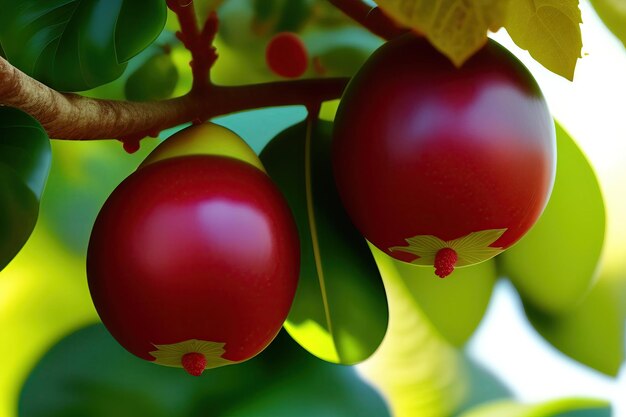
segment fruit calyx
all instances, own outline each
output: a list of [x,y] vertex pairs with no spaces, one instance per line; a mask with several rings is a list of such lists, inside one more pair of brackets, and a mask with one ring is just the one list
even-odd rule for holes
[[435,257],[434,265],[435,269],[435,274],[441,278],[444,278],[451,274],[454,270],[455,265],[458,260],[458,256],[455,250],[451,248],[447,247],[438,251]]
[[203,372],[206,367],[207,363],[207,358],[201,353],[195,352],[191,352],[183,355],[181,359],[181,363],[183,367],[190,375],[195,376],[200,376]]

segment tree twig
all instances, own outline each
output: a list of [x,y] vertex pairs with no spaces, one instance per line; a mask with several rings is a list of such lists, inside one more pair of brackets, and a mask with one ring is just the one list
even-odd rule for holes
[[387,16],[377,7],[372,7],[361,0],[327,0],[333,5],[355,21],[363,26],[371,32],[387,40],[394,38],[407,32],[408,29],[398,26],[392,19]]
[[218,26],[218,21],[217,14],[213,10],[208,16],[202,29],[198,29],[196,15],[193,1],[189,0],[167,0],[168,7],[177,15],[181,30],[176,33],[177,37],[190,52],[192,56],[191,66],[193,79],[192,91],[199,93],[205,93],[209,91],[211,86],[209,75],[210,75],[210,70],[217,58],[216,48],[212,45],[217,32]]

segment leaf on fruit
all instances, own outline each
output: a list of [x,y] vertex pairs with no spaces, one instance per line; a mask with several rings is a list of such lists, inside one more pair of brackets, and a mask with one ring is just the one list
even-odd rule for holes
[[50,168],[51,152],[48,136],[42,126],[34,118],[18,109],[7,107],[0,107],[0,271],[4,268],[19,251],[28,239],[33,230],[37,220],[40,200]]
[[581,150],[563,128],[557,124],[557,166],[555,184],[549,201],[542,215],[532,229],[514,246],[498,257],[501,274],[510,278],[522,296],[525,303],[547,314],[561,314],[577,306],[586,295],[597,275],[598,265],[604,242],[605,226],[605,210],[603,198],[599,184],[592,167]]
[[308,417],[326,415],[330,409],[334,417],[386,417],[390,415],[381,397],[358,377],[353,369],[327,364],[312,357],[302,350],[286,335],[280,334],[268,348],[256,357],[244,363],[205,371],[202,382],[190,377],[179,369],[156,365],[133,356],[118,345],[102,325],[98,324],[75,332],[62,340],[46,353],[27,379],[20,396],[18,413],[22,417],[96,416],[132,417],[137,416],[168,417],[209,415],[214,416],[253,416],[257,417],[300,416]]
[[161,100],[171,97],[177,84],[179,77],[178,71],[173,62],[170,54],[160,53],[151,57],[129,76],[125,85],[125,95],[128,100],[135,101]]
[[622,0],[591,0],[591,3],[598,15],[603,21],[604,23],[623,44],[626,48],[626,3]]
[[448,57],[456,66],[460,66],[486,43],[488,30],[494,31],[500,28],[505,23],[507,0],[485,0],[478,2],[471,2],[460,0],[375,0],[382,10],[391,17],[403,25],[411,28],[420,33],[424,34],[431,44]]
[[578,0],[535,0],[533,1],[509,1],[509,5],[504,26],[515,43],[521,48],[529,51],[531,56],[549,70],[568,79],[573,80],[576,63],[581,56],[582,40],[580,25],[582,21]]
[[166,18],[166,5],[164,0],[147,0],[143,1],[123,0],[102,1],[90,0],[26,0],[22,1],[0,0],[0,41],[10,62],[24,72],[53,88],[64,91],[77,91],[89,89],[114,80],[121,75],[126,67],[125,63],[155,40],[163,28]]
[[505,233],[507,229],[491,229],[468,233],[468,235],[449,241],[444,241],[435,236],[429,235],[419,235],[406,239],[408,246],[398,246],[390,247],[389,250],[393,252],[406,252],[418,257],[410,263],[417,265],[429,266],[434,265],[436,256],[441,249],[450,248],[454,250],[458,256],[458,261],[454,264],[459,267],[476,264],[492,258],[502,252],[502,248],[489,246],[496,241]]
[[458,417],[560,417],[609,417],[612,415],[611,406],[609,402],[602,400],[583,398],[567,398],[536,404],[524,404],[517,402],[508,400],[484,404],[460,415]]
[[331,148],[332,123],[320,121],[316,123],[310,141],[306,141],[307,131],[305,124],[301,123],[282,132],[267,145],[260,157],[269,174],[284,194],[296,219],[301,240],[301,271],[299,285],[293,305],[285,327],[294,339],[313,354],[327,361],[345,364],[357,363],[369,357],[379,345],[386,331],[388,314],[385,294],[379,271],[364,239],[353,226],[343,208],[333,180],[330,152]]

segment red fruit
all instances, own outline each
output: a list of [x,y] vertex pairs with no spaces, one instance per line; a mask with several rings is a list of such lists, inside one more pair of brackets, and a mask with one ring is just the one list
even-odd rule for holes
[[334,129],[333,162],[335,177],[342,200],[355,225],[370,242],[396,259],[421,265],[440,264],[440,276],[450,274],[454,266],[465,266],[489,259],[518,241],[537,220],[548,200],[555,174],[555,137],[553,121],[537,84],[523,65],[504,48],[491,41],[459,69],[422,38],[406,35],[386,44],[373,54],[350,83],[338,109]]
[[288,78],[297,78],[304,74],[308,66],[308,53],[305,45],[298,35],[290,32],[284,32],[276,35],[271,39],[266,49],[266,62],[269,68],[277,75]]
[[149,164],[138,170],[121,183],[105,203],[94,225],[88,250],[87,267],[89,286],[95,306],[104,324],[121,345],[140,358],[164,365],[183,367],[192,375],[199,375],[203,369],[243,361],[256,355],[272,341],[286,318],[294,296],[299,272],[299,242],[295,225],[287,204],[267,175],[250,164],[228,157],[202,155],[169,158]]

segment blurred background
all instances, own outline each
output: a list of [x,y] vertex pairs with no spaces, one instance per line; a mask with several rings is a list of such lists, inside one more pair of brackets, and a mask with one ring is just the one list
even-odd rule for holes
[[[546,313],[532,299],[532,292],[514,279],[509,280],[495,269],[472,271],[454,281],[430,281],[376,255],[388,294],[390,307],[389,333],[377,353],[363,364],[351,367],[326,363],[305,351],[283,332],[265,352],[245,364],[208,371],[200,379],[192,379],[177,369],[159,367],[132,357],[117,344],[98,321],[86,284],[84,260],[91,227],[105,199],[160,140],[145,139],[139,152],[128,156],[118,141],[82,142],[53,141],[53,163],[35,232],[23,250],[0,275],[0,416],[15,417],[139,416],[451,416],[476,417],[499,416],[626,416],[626,383],[623,366],[626,301],[626,125],[623,121],[626,65],[625,47],[604,25],[588,2],[582,1],[584,49],[573,84],[543,68],[511,42],[504,30],[492,35],[521,59],[536,77],[557,120],[585,153],[596,172],[606,207],[606,231],[601,260],[592,286],[584,299],[567,310]],[[349,21],[324,1],[216,0],[198,3],[200,14],[218,5],[221,24],[216,46],[220,57],[211,76],[217,84],[235,85],[277,79],[265,66],[263,50],[273,34],[287,30],[300,33],[312,59],[306,76],[351,76],[381,41]],[[191,84],[187,52],[175,42],[176,19],[169,15],[166,29],[156,43],[131,61],[122,78],[84,94],[105,98],[146,98],[155,82],[164,87],[159,95],[174,96],[185,93]],[[305,118],[305,110],[300,107],[285,107],[240,113],[214,120],[238,133],[258,152],[279,132]],[[559,286],[545,282],[543,298],[559,297]],[[321,117],[331,121],[337,104],[325,103]],[[134,75],[148,64],[155,80]],[[165,50],[170,51],[164,64],[153,62]],[[584,217],[569,220],[582,225],[594,221]],[[413,285],[403,281],[406,275],[416,275]],[[160,134],[164,140],[177,128]]]

